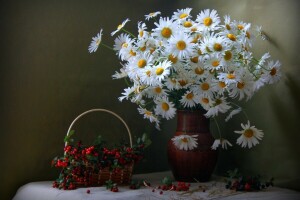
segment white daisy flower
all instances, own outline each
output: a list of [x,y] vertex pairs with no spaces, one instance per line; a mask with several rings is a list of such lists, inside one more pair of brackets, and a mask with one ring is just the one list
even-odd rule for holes
[[251,148],[251,147],[256,145],[259,144],[259,140],[262,140],[262,138],[264,135],[264,133],[260,130],[259,130],[254,126],[250,126],[250,124],[249,120],[247,124],[241,124],[241,127],[244,129],[240,131],[234,131],[234,132],[242,135],[237,139],[237,144],[241,145],[242,147],[246,147]]
[[126,77],[127,77],[127,73],[125,71],[123,67],[122,69],[121,67],[120,72],[117,72],[117,70],[113,76],[112,74],[112,78],[115,79],[120,79]]
[[198,98],[193,92],[189,91],[187,91],[181,98],[180,103],[185,107],[186,107],[190,108],[195,106],[198,100]]
[[184,135],[175,136],[171,139],[173,142],[173,143],[178,149],[188,151],[188,150],[192,150],[196,148],[197,148],[198,145],[197,140],[198,140],[197,135],[188,135],[184,134]]
[[92,37],[92,41],[89,46],[88,49],[89,52],[91,53],[96,52],[98,48],[101,43],[102,39],[102,30],[103,32],[102,28],[99,33],[94,37]]
[[222,61],[221,57],[216,55],[217,54],[211,54],[204,63],[206,64],[204,65],[206,69],[211,70],[213,71],[218,70],[224,69],[224,63]]
[[221,146],[223,149],[227,149],[227,145],[232,146],[232,144],[227,140],[223,138],[219,139],[216,139],[211,147],[211,149],[216,150],[221,144]]
[[167,96],[167,93],[165,89],[164,89],[160,86],[157,86],[153,87],[148,87],[147,90],[147,95],[149,98],[153,98],[153,97],[157,98],[158,97],[163,98],[161,97]]
[[147,37],[148,32],[144,30],[146,30],[147,29],[146,24],[142,22],[138,22],[138,37],[139,39]]
[[147,20],[151,20],[150,19],[155,17],[161,14],[161,12],[159,11],[155,12],[152,12],[147,15],[145,15],[145,19]]
[[232,107],[227,104],[230,104],[226,101],[225,97],[217,97],[214,101],[213,106],[209,108],[209,109],[205,115],[207,118],[212,117],[214,117],[218,115],[218,113],[225,113]]
[[160,18],[158,23],[153,23],[158,27],[154,29],[153,30],[152,36],[158,39],[162,40],[166,40],[170,39],[170,38],[176,30],[176,25],[171,19],[167,18]]
[[156,115],[159,115],[168,120],[174,117],[176,113],[176,109],[173,103],[169,101],[167,97],[162,97],[164,98],[160,98],[154,99],[154,101],[156,104],[155,111]]
[[254,85],[252,74],[251,76],[250,72],[245,71],[244,75],[240,77],[240,79],[235,83],[237,84],[231,84],[229,87],[229,96],[233,98],[235,98],[239,96],[239,100],[241,100],[245,97],[247,97],[246,101],[247,100],[248,100],[252,97],[254,93],[253,88],[253,83]]
[[232,110],[229,114],[225,119],[225,122],[227,122],[235,115],[241,112],[242,110],[242,109],[240,106],[239,108]]
[[278,61],[274,62],[273,60],[271,61],[269,61],[267,65],[267,69],[270,71],[266,71],[262,76],[262,80],[263,79],[265,83],[272,84],[273,84],[279,81],[281,77],[281,73],[280,69],[281,63]]
[[158,121],[157,115],[156,117],[153,113],[153,112],[150,111],[144,108],[140,107],[138,109],[139,113],[143,115],[144,117],[144,119],[149,119],[149,120],[152,124],[153,122],[157,123]]
[[118,25],[117,29],[111,33],[111,37],[112,36],[118,32],[124,27],[126,23],[130,21],[128,18],[126,19],[121,23],[123,24]]
[[205,31],[214,31],[218,29],[219,29],[220,18],[219,17],[216,10],[211,10],[207,9],[203,11],[201,11],[201,12],[197,17],[196,21],[198,22],[202,30],[203,29]]
[[172,19],[177,20],[183,20],[191,17],[190,13],[192,9],[193,8],[188,8],[184,9],[177,9],[176,13],[175,11],[172,17]]
[[166,87],[170,90],[178,89],[179,88],[179,84],[177,80],[175,79],[177,78],[171,77],[168,78],[164,80],[166,81],[164,83]]
[[166,60],[165,61],[158,63],[158,65],[153,66],[153,75],[154,79],[160,82],[166,78],[170,73],[170,68],[172,64],[170,61]]
[[202,95],[212,97],[214,96],[214,93],[212,85],[212,79],[207,79],[205,80],[201,80],[198,84],[194,85],[191,88],[191,92],[192,90],[195,94],[199,95]]
[[212,79],[212,91],[220,95],[224,95],[224,93],[228,91],[228,85],[223,81],[218,80],[216,79]]
[[182,32],[177,33],[179,34],[173,35],[172,35],[169,41],[169,45],[166,47],[166,51],[172,53],[173,56],[178,57],[178,59],[182,60],[182,59],[190,57],[196,53],[194,48],[195,44],[192,43],[193,38]]
[[214,102],[212,101],[210,97],[204,96],[202,95],[201,97],[200,95],[199,102],[201,104],[202,108],[206,109],[204,110],[209,110],[213,105]]

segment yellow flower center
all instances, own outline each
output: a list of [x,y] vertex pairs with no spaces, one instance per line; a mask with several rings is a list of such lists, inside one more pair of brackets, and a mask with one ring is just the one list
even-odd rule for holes
[[235,77],[236,76],[232,73],[228,73],[230,74],[227,74],[227,78],[230,79],[234,79]]
[[271,77],[272,76],[276,75],[277,71],[276,68],[273,67],[270,72]]
[[140,59],[142,60],[139,60],[137,64],[139,68],[144,68],[145,67],[147,63],[145,59]]
[[186,48],[186,44],[185,41],[181,40],[179,41],[178,41],[176,45],[177,49],[182,50],[184,50]]
[[211,86],[207,83],[205,82],[201,84],[201,89],[205,91],[209,89],[210,87]]
[[196,69],[194,70],[197,75],[202,75],[204,73],[204,69],[199,67],[196,67],[198,68],[194,68]]
[[162,90],[160,87],[157,87],[154,89],[157,94],[160,94]]
[[193,27],[192,29],[191,27],[191,32],[196,32],[197,31],[197,27]]
[[117,29],[119,30],[124,26],[121,24],[119,25],[118,25]]
[[172,55],[171,53],[168,57],[168,58],[173,64],[177,63],[178,59],[177,57]]
[[246,32],[246,36],[249,40],[251,36],[249,32],[247,30]]
[[197,43],[199,38],[201,37],[201,34],[198,34],[193,38],[192,43]]
[[246,130],[245,130],[243,134],[244,134],[245,137],[249,138],[253,137],[254,133],[252,129],[248,129]]
[[186,96],[186,98],[190,100],[193,99],[194,95],[193,93],[188,93]]
[[238,82],[237,84],[237,88],[242,89],[244,88],[245,84],[244,82]]
[[165,38],[170,38],[171,34],[172,34],[172,30],[170,28],[166,27],[164,27],[161,32],[161,35]]
[[207,98],[202,98],[202,102],[206,104],[210,103],[209,102],[209,99]]
[[188,14],[184,13],[183,13],[178,17],[181,19],[182,19],[188,16]]
[[161,105],[161,106],[164,111],[168,111],[169,109],[169,105],[167,103],[163,102]]
[[231,30],[231,28],[229,24],[227,24],[225,25],[227,30]]
[[185,21],[183,24],[184,27],[188,28],[192,26],[192,23],[189,21]]
[[176,79],[175,78],[171,78],[170,81],[174,84],[176,84]]
[[143,29],[142,31],[139,31],[139,36],[142,37],[143,37],[144,33]]
[[160,75],[164,72],[164,68],[160,67],[159,66],[156,70],[156,75]]
[[216,105],[220,105],[222,102],[222,100],[220,99],[216,99],[215,104]]
[[233,34],[229,34],[231,33],[227,34],[227,36],[230,40],[235,41],[236,41],[236,36]]
[[221,51],[222,49],[222,45],[219,43],[215,43],[213,48],[214,48],[215,51]]
[[148,111],[145,111],[145,115],[150,116],[152,116],[152,112]]
[[135,52],[131,49],[129,53],[131,56],[136,56],[136,52]]
[[238,26],[237,24],[237,28],[240,30],[243,30],[244,28],[244,26],[240,24]]
[[194,63],[198,63],[199,60],[198,57],[194,57],[189,59]]
[[99,46],[101,42],[101,40],[99,38],[96,42],[96,45]]
[[218,67],[220,63],[219,62],[218,60],[213,60],[215,61],[211,61],[213,62],[211,63],[213,67]]
[[212,23],[213,22],[211,18],[209,17],[207,17],[203,19],[203,22],[205,26],[210,26]]
[[149,69],[147,72],[146,70],[146,74],[149,78],[151,75],[151,71]]
[[140,47],[141,52],[142,51],[145,51],[146,50],[146,46],[142,46],[144,47]]
[[128,47],[128,43],[124,42],[121,46],[123,47],[121,48],[127,48]]
[[225,55],[224,58],[226,61],[231,60],[232,56],[232,55],[231,51],[225,51]]
[[179,83],[182,87],[186,85],[188,83],[184,80],[180,80],[178,81]]
[[188,143],[188,139],[184,137],[185,138],[183,138],[180,140],[184,143]]
[[221,81],[219,81],[218,84],[220,88],[225,88],[226,86],[225,82]]
[[198,55],[202,55],[202,51],[200,49],[197,51]]

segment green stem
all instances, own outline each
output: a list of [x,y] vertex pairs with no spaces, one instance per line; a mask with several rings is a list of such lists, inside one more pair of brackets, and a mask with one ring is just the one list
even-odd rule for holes
[[103,43],[100,43],[100,44],[109,49],[115,51],[113,48]]
[[215,117],[213,118],[216,124],[218,131],[220,139],[222,138],[222,137],[219,125]]
[[130,32],[123,28],[122,29],[122,30],[130,35],[135,38],[136,38],[136,36]]
[[249,118],[247,114],[242,107],[232,102],[229,102],[232,104],[238,107],[239,108],[241,108],[241,110],[247,121],[248,119],[249,121]]

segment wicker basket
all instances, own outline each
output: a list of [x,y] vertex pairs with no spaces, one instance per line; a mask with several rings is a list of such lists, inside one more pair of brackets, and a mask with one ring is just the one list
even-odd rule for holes
[[[81,183],[76,183],[77,188],[78,187],[93,186],[99,186],[104,185],[106,181],[110,180],[118,184],[127,184],[130,182],[132,174],[134,163],[133,161],[131,164],[128,164],[123,167],[125,168],[115,171],[110,171],[108,167],[106,167],[96,172],[91,167],[91,170],[87,170],[90,172],[89,178],[90,176],[89,184],[85,185]],[[109,110],[103,109],[92,109],[87,111],[86,111],[76,117],[71,124],[68,130],[67,135],[68,136],[73,126],[78,119],[87,114],[93,112],[105,112],[110,114],[114,116],[120,120],[123,123],[127,130],[129,138],[130,146],[131,148],[132,146],[132,138],[131,133],[128,126],[125,122],[120,116],[113,112]],[[68,142],[65,142],[65,148],[68,144]],[[89,168],[89,165],[85,167]]]

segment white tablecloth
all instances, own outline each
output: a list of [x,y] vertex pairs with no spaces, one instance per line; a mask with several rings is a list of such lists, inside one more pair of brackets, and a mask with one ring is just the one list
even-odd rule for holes
[[[163,191],[163,194],[159,194],[161,190],[157,189],[153,193],[152,188],[146,187],[140,187],[142,189],[132,190],[127,186],[119,186],[119,192],[112,192],[103,187],[79,188],[75,190],[60,190],[56,188],[52,188],[52,181],[32,182],[20,187],[12,200],[103,200],[119,200],[124,199],[129,200],[172,199],[176,200],[183,199],[199,199],[203,200],[212,199],[237,200],[241,199],[246,200],[254,199],[261,200],[300,200],[300,192],[276,187],[270,187],[264,190],[257,192],[237,192],[225,189],[225,183],[219,177],[214,177],[211,181],[204,183],[192,183],[189,192]],[[151,183],[151,187],[155,187],[162,184],[160,182],[165,176],[172,177],[171,172],[157,172],[159,173],[154,173],[134,175],[132,179],[141,180],[146,180]],[[198,186],[206,188],[205,192]],[[89,188],[90,194],[86,193]]]

